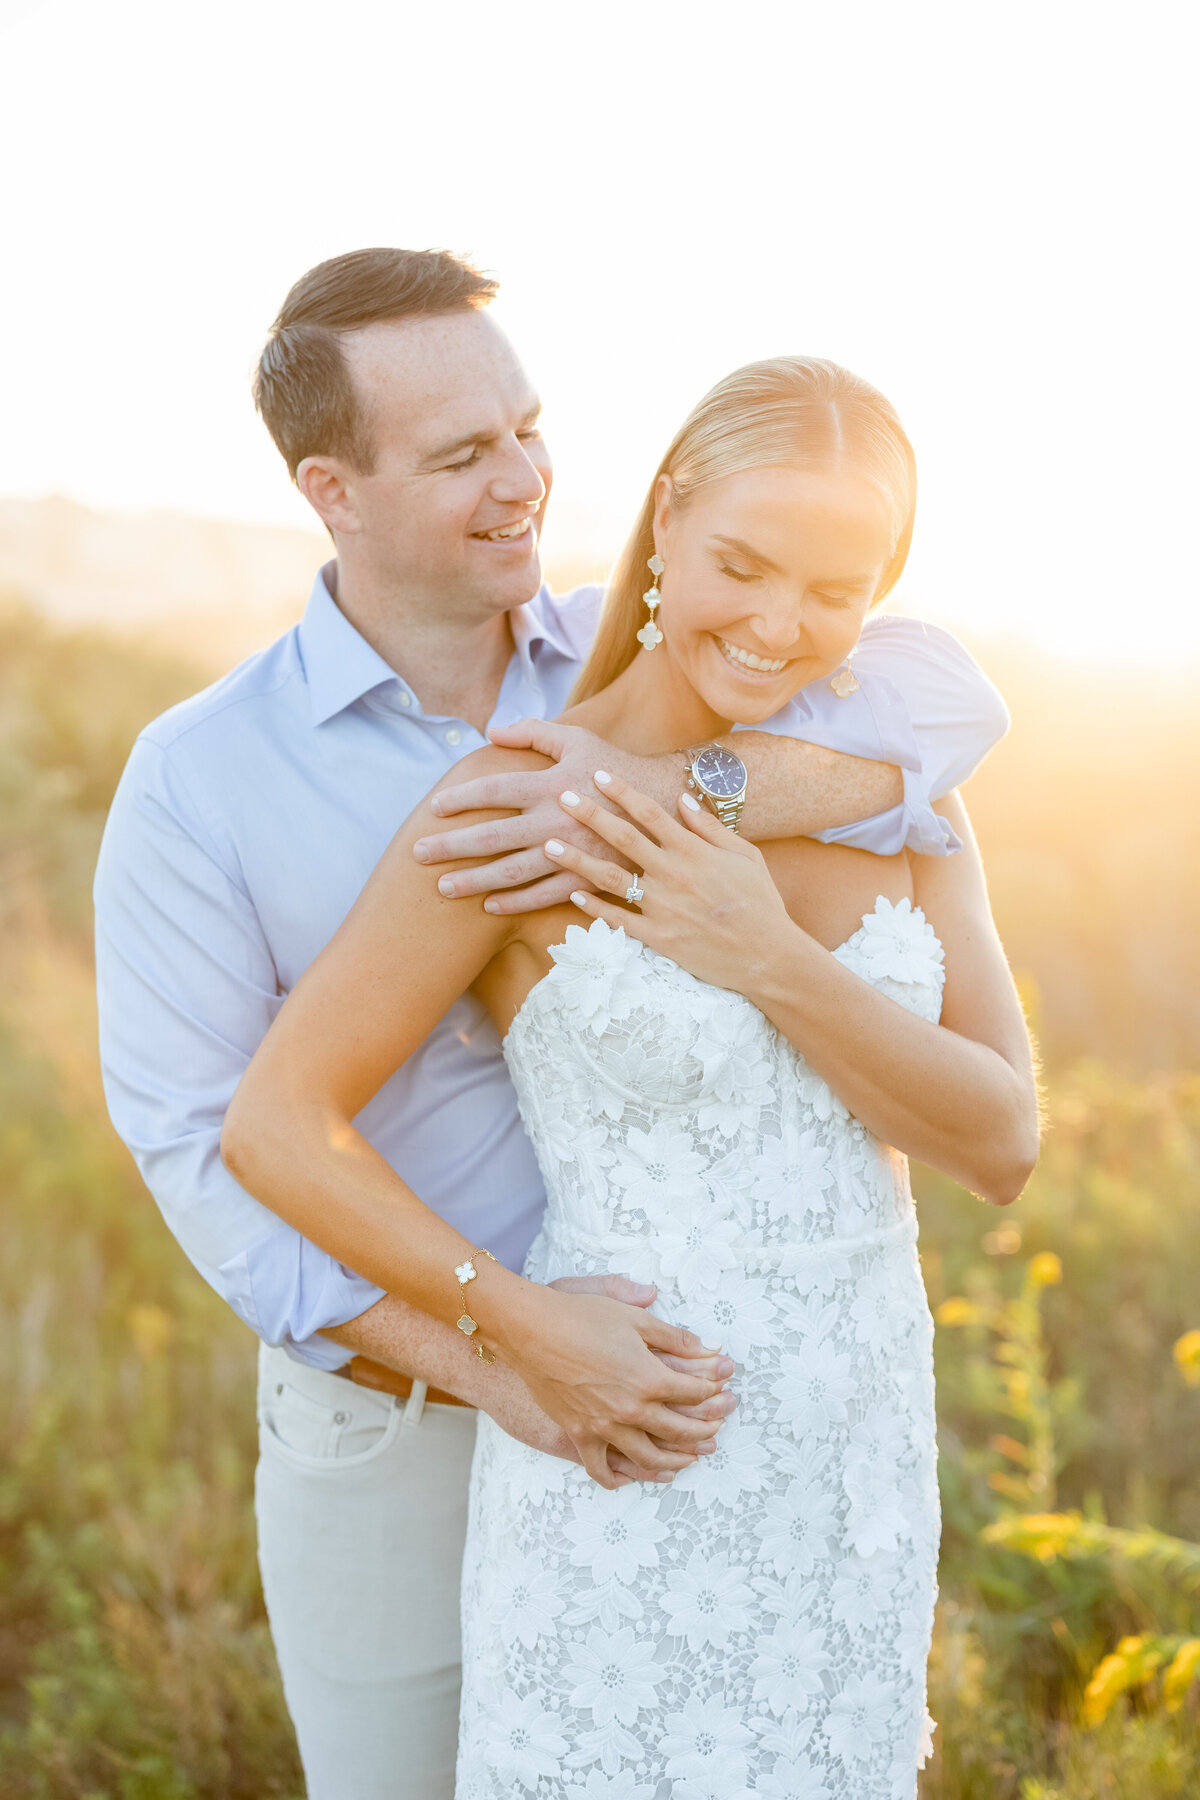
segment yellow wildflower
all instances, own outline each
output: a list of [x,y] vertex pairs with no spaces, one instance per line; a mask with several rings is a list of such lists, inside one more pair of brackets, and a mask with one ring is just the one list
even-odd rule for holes
[[935,1321],[938,1325],[949,1326],[957,1326],[977,1323],[980,1318],[979,1308],[964,1297],[958,1296],[949,1298],[940,1304],[935,1313]]
[[1189,1385],[1200,1386],[1200,1330],[1190,1330],[1182,1335],[1173,1345],[1173,1358],[1185,1382]]
[[1039,1253],[1032,1258],[1027,1266],[1026,1275],[1030,1284],[1037,1288],[1060,1284],[1062,1279],[1062,1264],[1057,1254],[1048,1251]]
[[1166,1709],[1171,1712],[1178,1710],[1182,1703],[1188,1687],[1200,1668],[1200,1638],[1192,1638],[1184,1641],[1178,1649],[1164,1677],[1163,1692]]
[[173,1334],[173,1325],[169,1314],[161,1307],[152,1303],[139,1303],[130,1308],[126,1318],[129,1330],[139,1355],[145,1360],[150,1361],[165,1351]]
[[1147,1680],[1161,1660],[1161,1653],[1152,1648],[1147,1652],[1144,1638],[1137,1636],[1129,1636],[1120,1640],[1115,1652],[1104,1657],[1093,1672],[1084,1694],[1084,1719],[1091,1727],[1101,1723],[1121,1693]]

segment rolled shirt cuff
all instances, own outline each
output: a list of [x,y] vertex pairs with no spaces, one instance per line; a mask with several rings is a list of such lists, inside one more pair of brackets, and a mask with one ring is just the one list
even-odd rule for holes
[[921,855],[944,856],[962,851],[961,840],[946,820],[933,809],[922,774],[903,768],[904,800],[894,808],[873,817],[813,834],[819,842],[835,844],[846,844],[884,856],[897,855],[904,847]]
[[293,1357],[320,1369],[335,1370],[351,1359],[355,1352],[318,1335],[323,1329],[348,1323],[384,1297],[385,1290],[361,1277],[282,1223],[276,1230],[222,1264],[218,1272],[221,1292],[234,1310],[266,1344],[285,1347]]

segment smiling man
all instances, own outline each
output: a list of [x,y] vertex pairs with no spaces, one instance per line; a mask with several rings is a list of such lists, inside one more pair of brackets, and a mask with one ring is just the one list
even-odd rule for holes
[[[955,640],[904,618],[869,621],[849,680],[815,684],[764,727],[658,758],[626,757],[581,730],[555,726],[597,625],[599,589],[554,598],[542,584],[537,545],[552,477],[534,387],[486,308],[496,284],[448,253],[379,249],[339,256],[300,278],[275,321],[256,376],[256,403],[299,488],[330,532],[335,547],[296,630],[142,732],[112,807],[95,882],[101,1049],[109,1108],[167,1222],[195,1266],[260,1338],[258,1511],[263,1589],[312,1800],[439,1800],[453,1792],[458,1686],[458,1581],[476,1406],[535,1448],[571,1457],[574,1445],[509,1369],[483,1363],[453,1324],[457,1295],[449,1279],[442,1318],[400,1304],[259,1206],[220,1163],[220,1129],[235,1087],[286,995],[339,926],[397,827],[435,782],[493,731],[558,757],[551,770],[492,779],[441,795],[441,813],[498,805],[508,816],[419,844],[422,859],[499,858],[443,877],[443,893],[495,892],[489,905],[505,911],[557,902],[579,881],[545,859],[547,838],[592,844],[557,799],[604,765],[671,805],[689,777],[751,838],[821,834],[883,853],[955,849],[929,802],[965,778],[1006,726],[1001,700]],[[538,1228],[545,1198],[492,1025],[468,993],[357,1118],[365,1138],[438,1213],[517,1270]],[[632,1373],[616,1357],[595,1372],[637,1439],[634,1459],[613,1458],[613,1478],[660,1479],[698,1454],[728,1413],[730,1363],[680,1328]],[[654,1297],[612,1277],[605,1285],[614,1320]]]

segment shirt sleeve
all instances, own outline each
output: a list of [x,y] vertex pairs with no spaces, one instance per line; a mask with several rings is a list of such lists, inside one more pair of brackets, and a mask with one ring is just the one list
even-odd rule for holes
[[220,1160],[219,1141],[225,1111],[243,1071],[281,1004],[274,965],[251,899],[222,859],[169,752],[143,735],[130,757],[106,825],[95,881],[96,949],[101,1065],[110,1115],[173,1234],[197,1270],[260,1337],[323,1369],[339,1367],[353,1353],[313,1334],[358,1316],[382,1297],[383,1291],[334,1260],[258,1203],[233,1179]]
[[931,804],[967,779],[1009,729],[1010,717],[1002,696],[960,642],[946,630],[906,616],[885,614],[867,620],[852,664],[859,690],[840,699],[824,679],[810,684],[772,718],[750,729],[791,736],[842,752],[897,765],[903,774],[904,798],[899,806],[868,819],[815,834],[822,841],[848,844],[890,856],[905,847],[924,854],[946,855],[962,848],[957,836]]

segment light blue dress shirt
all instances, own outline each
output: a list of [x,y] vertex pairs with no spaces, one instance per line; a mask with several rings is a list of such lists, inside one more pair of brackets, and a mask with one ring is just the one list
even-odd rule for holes
[[[382,1291],[305,1239],[244,1191],[219,1161],[221,1121],[239,1078],[291,987],[337,929],[396,829],[448,768],[487,741],[469,722],[425,712],[417,695],[338,611],[321,572],[301,623],[278,642],[145,728],[133,749],[108,818],[95,883],[101,1062],[110,1114],[173,1233],[196,1268],[261,1338],[323,1368],[337,1368],[351,1353],[314,1333],[360,1315]],[[518,1270],[545,1208],[539,1170],[521,1125],[495,1030],[479,1001],[466,994],[359,1115],[358,1128],[431,1208]],[[860,692],[840,701],[823,681],[795,701],[766,728],[903,767],[904,805],[861,825],[823,835],[891,854],[903,844],[938,854],[954,848],[929,802],[965,778],[1008,726],[1004,703],[970,657],[948,633],[888,615],[868,621],[855,662]],[[513,615],[514,648],[491,724],[560,713],[595,626],[602,590],[590,587],[556,599],[545,590]]]

